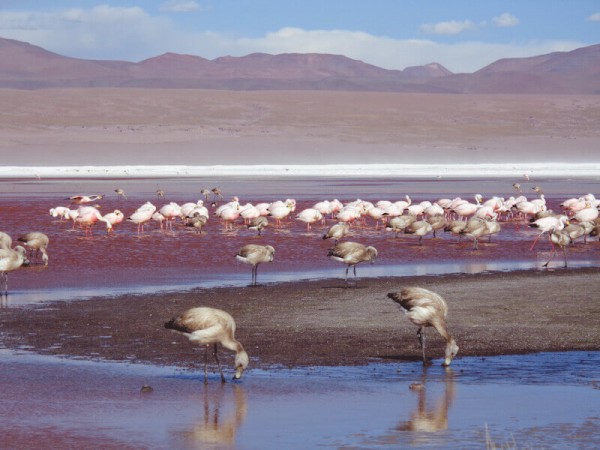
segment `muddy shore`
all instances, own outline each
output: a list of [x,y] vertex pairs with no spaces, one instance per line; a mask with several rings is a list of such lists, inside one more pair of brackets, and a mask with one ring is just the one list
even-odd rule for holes
[[[297,283],[262,284],[256,287],[201,289],[155,295],[131,295],[66,302],[56,302],[0,310],[0,326],[3,346],[14,349],[27,349],[43,354],[63,355],[88,359],[123,360],[194,368],[202,366],[203,350],[192,346],[186,338],[162,328],[165,321],[190,307],[211,306],[227,310],[237,319],[237,336],[250,355],[251,368],[314,366],[319,365],[359,365],[371,362],[397,362],[418,360],[421,354],[414,327],[385,294],[410,285],[422,286],[440,293],[449,303],[448,329],[460,346],[459,356],[482,356],[550,351],[600,350],[600,268],[583,268],[548,271],[528,271],[412,277],[361,279],[346,288],[343,279],[328,279]],[[428,355],[439,361],[443,354],[444,341],[431,329],[427,334]],[[222,358],[229,366],[232,362],[232,353],[225,351]]]

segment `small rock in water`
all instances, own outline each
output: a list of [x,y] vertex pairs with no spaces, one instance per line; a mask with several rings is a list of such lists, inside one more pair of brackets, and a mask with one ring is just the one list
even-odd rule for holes
[[140,392],[144,394],[145,393],[150,393],[154,391],[154,390],[151,386],[147,385],[143,385],[140,390]]

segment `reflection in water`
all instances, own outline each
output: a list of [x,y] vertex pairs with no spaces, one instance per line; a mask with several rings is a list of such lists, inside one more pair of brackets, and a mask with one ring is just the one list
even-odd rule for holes
[[247,395],[242,386],[231,384],[210,385],[203,386],[202,398],[203,404],[203,418],[186,431],[176,431],[176,443],[173,447],[181,447],[193,449],[222,448],[234,447],[238,428],[245,420],[247,413]]
[[441,395],[437,397],[433,403],[428,403],[426,399],[427,395],[427,386],[426,382],[427,368],[426,365],[423,369],[422,382],[411,385],[411,389],[417,393],[418,397],[416,410],[414,409],[410,419],[399,423],[395,430],[399,431],[434,432],[448,429],[448,411],[453,402],[455,395],[455,384],[454,375],[452,369],[448,367],[445,368],[444,391]]

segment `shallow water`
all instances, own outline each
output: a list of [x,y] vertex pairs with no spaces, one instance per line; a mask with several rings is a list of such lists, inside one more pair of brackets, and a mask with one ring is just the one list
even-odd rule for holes
[[[270,448],[484,448],[487,438],[497,445],[517,443],[518,448],[598,448],[600,441],[600,352],[576,352],[482,358],[458,358],[450,369],[435,365],[424,369],[420,363],[378,364],[362,367],[249,370],[241,382],[221,384],[216,374],[211,374],[207,387],[202,382],[201,370],[186,371],[170,367],[155,367],[135,364],[79,361],[2,352],[0,371],[3,381],[0,385],[0,429],[5,437],[4,445],[27,438],[31,443],[43,434],[47,445],[63,443],[66,438],[80,442],[78,448],[86,448],[86,440],[91,439],[89,448],[232,448],[247,449]],[[144,384],[153,387],[152,393],[141,393]],[[424,387],[418,390],[410,388],[415,382]]]
[[[327,251],[333,244],[320,238],[334,221],[330,219],[308,231],[303,223],[294,219],[294,212],[280,227],[271,224],[260,237],[237,222],[231,232],[212,216],[203,234],[196,234],[179,223],[172,232],[161,231],[155,222],[148,224],[144,233],[138,236],[135,224],[123,221],[109,236],[102,225],[96,225],[93,236],[89,237],[66,221],[50,217],[47,212],[54,206],[68,206],[67,197],[76,194],[106,193],[106,197],[98,203],[103,214],[119,208],[127,216],[147,200],[159,207],[171,201],[183,203],[200,199],[200,189],[217,185],[215,179],[77,180],[0,180],[0,228],[15,238],[28,231],[42,231],[50,236],[50,266],[33,265],[10,274],[10,305],[20,305],[47,300],[87,298],[96,295],[110,295],[133,291],[141,293],[164,292],[177,289],[249,284],[250,269],[232,257],[246,243],[271,244],[276,250],[274,263],[260,265],[258,279],[263,283],[344,276],[344,266],[327,258]],[[497,271],[539,268],[550,258],[551,247],[546,239],[541,239],[531,251],[530,246],[538,232],[518,221],[503,222],[501,233],[480,242],[479,249],[474,251],[472,241],[439,232],[436,238],[426,237],[420,246],[415,236],[393,234],[378,228],[370,218],[366,223],[353,226],[349,239],[377,247],[379,254],[375,264],[357,266],[357,277],[396,276]],[[343,202],[355,200],[399,200],[410,194],[414,202],[460,196],[471,200],[476,193],[506,197],[517,194],[509,179],[473,180],[334,179],[330,180],[308,179],[225,179],[218,182],[227,200],[234,195],[239,196],[242,204],[296,198],[296,213],[320,200],[337,198]],[[600,181],[593,179],[544,179],[520,183],[529,198],[536,197],[530,188],[536,184],[545,189],[548,205],[558,211],[559,203],[571,197],[599,191]],[[596,266],[600,257],[600,245],[596,239],[585,245],[579,243],[568,250],[570,267]],[[128,199],[119,199],[113,191],[118,186],[126,190]],[[558,253],[551,264],[554,269],[562,267],[562,254]],[[159,188],[167,192],[165,199],[158,199],[154,193]]]

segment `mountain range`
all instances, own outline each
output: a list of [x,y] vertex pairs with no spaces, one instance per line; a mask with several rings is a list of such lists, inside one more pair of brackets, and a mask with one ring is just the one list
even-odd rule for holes
[[327,90],[432,93],[539,94],[600,94],[600,44],[584,47],[568,52],[556,52],[533,57],[501,59],[473,73],[454,74],[441,65],[436,63],[396,70],[388,70],[340,55],[324,54],[271,54],[255,53],[240,57],[225,56],[210,60],[198,56],[168,53],[138,62],[79,59],[60,55],[21,41],[0,38],[0,88],[21,89],[107,87],[130,88],[170,88],[240,90]]

